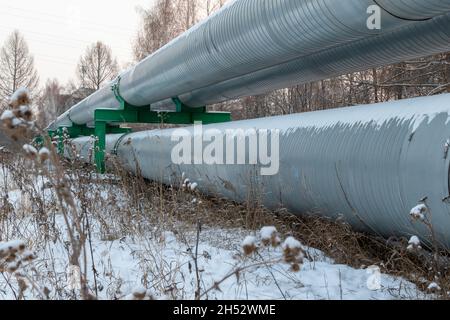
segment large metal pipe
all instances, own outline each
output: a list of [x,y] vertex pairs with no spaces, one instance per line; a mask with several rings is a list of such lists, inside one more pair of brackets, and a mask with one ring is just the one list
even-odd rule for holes
[[[293,84],[301,84],[341,75],[352,72],[361,71],[384,65],[388,61],[392,63],[396,63],[423,56],[445,52],[450,50],[450,15],[445,15],[417,25],[411,25],[397,32],[381,37],[370,38],[354,42],[269,68],[257,71],[238,78],[225,81],[181,95],[180,97],[185,103],[193,105],[218,103],[244,96],[249,92],[253,94],[261,94],[269,91],[288,87]],[[159,104],[165,107],[171,102],[167,101]]]
[[[262,92],[305,81],[301,76],[305,69],[310,73],[325,62],[318,55],[338,61],[345,54],[348,66],[334,66],[332,71],[318,68],[308,79],[322,79],[347,72],[360,70],[363,66],[353,61],[372,50],[376,44],[386,44],[394,39],[413,40],[417,38],[416,27],[422,29],[420,34],[425,40],[434,39],[434,20],[450,12],[450,0],[338,0],[233,0],[217,13],[174,40],[120,76],[120,93],[127,102],[137,106],[153,104],[166,107],[164,100],[178,96],[188,105],[198,106]],[[108,85],[78,104],[61,116],[50,128],[54,129],[60,125],[88,124],[92,122],[95,108],[118,108],[118,103]],[[419,50],[413,50],[408,54],[398,46],[387,55],[377,56],[376,61],[379,66],[400,61],[406,57],[419,57],[450,49],[447,32],[447,41],[439,42],[428,41],[426,45],[415,40]],[[371,30],[367,27],[367,9],[373,5],[381,5],[382,28]],[[261,87],[253,78],[280,76],[285,69],[291,72],[281,80],[273,80]],[[231,82],[234,89],[224,94],[223,87],[229,87]],[[341,56],[332,56],[337,49]],[[360,50],[354,51],[355,46]]]
[[[450,157],[449,151],[450,137],[450,94],[363,106],[206,126],[204,130],[213,128],[237,136],[240,129],[278,129],[280,133],[280,158],[278,175],[262,176],[258,172],[264,165],[174,164],[171,155],[178,142],[171,140],[177,129],[159,130],[122,135],[112,135],[107,137],[108,153],[115,152],[127,170],[136,173],[137,167],[144,177],[170,185],[179,183],[183,175],[196,182],[202,192],[226,197],[238,201],[245,201],[249,195],[256,194],[263,204],[270,208],[284,207],[295,213],[302,214],[313,213],[334,218],[341,216],[357,229],[373,232],[384,236],[403,235],[417,235],[424,239],[429,239],[430,232],[422,222],[412,222],[408,212],[424,197],[428,197],[427,204],[436,236],[441,245],[450,247],[450,224],[449,179]],[[73,141],[78,153],[87,160],[91,152],[93,140],[89,138],[80,138]],[[190,133],[194,133],[194,128],[186,128]],[[203,150],[207,149],[208,143],[204,143]],[[247,159],[251,155],[247,147]]]

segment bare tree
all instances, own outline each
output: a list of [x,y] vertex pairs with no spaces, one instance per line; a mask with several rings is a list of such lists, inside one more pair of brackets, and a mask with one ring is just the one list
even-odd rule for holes
[[46,84],[41,93],[37,101],[38,113],[38,122],[41,126],[45,126],[55,119],[67,109],[66,106],[67,101],[71,98],[70,94],[65,93],[65,88],[59,83],[57,79],[48,79]]
[[118,69],[118,65],[117,60],[113,57],[111,48],[99,41],[98,41],[87,48],[85,54],[81,57],[77,67],[77,74],[81,83],[81,87],[94,90],[100,89],[104,83],[110,81],[117,75]]
[[0,100],[5,101],[18,89],[21,87],[26,87],[33,94],[38,85],[39,79],[37,72],[34,66],[34,58],[29,52],[28,46],[23,36],[16,29],[9,37],[4,44],[0,52]]
[[201,2],[203,2],[203,9],[205,12],[206,16],[208,16],[210,15],[219,9],[225,4],[226,0],[206,0]]
[[185,19],[185,23],[183,27],[186,31],[188,29],[198,22],[198,6],[197,1],[199,0],[178,0],[178,4],[177,7],[179,10],[180,15],[184,15]]
[[139,31],[133,45],[135,60],[140,61],[163,46],[171,40],[194,25],[202,19],[216,11],[222,7],[226,1],[224,0],[209,0],[205,1],[193,0],[157,0],[151,8],[147,9],[141,9],[142,23]]
[[139,61],[143,59],[160,48],[183,31],[178,28],[177,23],[174,0],[158,0],[150,9],[141,9],[142,24],[136,38],[133,46],[135,59]]

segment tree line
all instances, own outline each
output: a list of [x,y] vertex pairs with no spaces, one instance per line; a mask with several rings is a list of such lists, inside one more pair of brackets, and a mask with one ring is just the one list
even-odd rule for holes
[[4,104],[0,106],[0,111],[5,108],[10,96],[21,87],[27,88],[33,97],[36,105],[39,125],[45,126],[66,110],[91,94],[116,77],[119,69],[117,61],[114,57],[110,47],[99,41],[87,47],[85,52],[80,58],[76,68],[77,82],[69,82],[65,87],[56,79],[48,79],[42,87],[39,86],[39,76],[34,64],[34,57],[30,52],[24,36],[16,29],[4,43],[0,51],[0,100]]
[[[278,90],[262,95],[243,98],[213,106],[215,110],[231,111],[235,120],[276,115],[280,115],[371,103],[450,92],[450,52],[421,59],[344,75],[329,79]],[[48,79],[43,86],[39,86],[39,77],[34,65],[33,55],[29,51],[26,41],[19,31],[14,31],[0,49],[0,101],[5,101],[18,88],[27,87],[35,97],[40,125],[44,126],[66,110],[103,86],[118,75],[119,67],[110,47],[101,41],[91,44],[80,58],[76,69],[77,81],[63,86],[57,79]],[[227,0],[157,0],[149,9],[140,9],[141,21],[139,29],[131,44],[134,56],[130,64],[139,62],[177,36],[222,7]]]

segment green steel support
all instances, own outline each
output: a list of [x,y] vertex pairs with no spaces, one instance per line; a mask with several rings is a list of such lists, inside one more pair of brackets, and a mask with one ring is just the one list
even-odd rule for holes
[[205,108],[185,109],[185,107],[180,108],[183,111],[167,112],[161,112],[151,111],[149,105],[149,108],[126,105],[123,109],[119,110],[105,109],[97,109],[95,112],[95,121],[103,121],[109,123],[135,123],[158,124],[164,123],[167,124],[192,124],[196,122],[201,122],[204,124],[227,122],[231,121],[231,117],[230,113],[224,112],[206,112]]
[[45,141],[43,136],[41,135],[38,136],[34,138],[32,143],[33,145],[38,147],[38,149],[41,149],[44,145]]
[[128,104],[120,95],[117,87],[112,86],[115,95],[120,104],[120,109],[116,110],[112,109],[97,109],[94,116],[95,122],[95,128],[91,128],[84,125],[78,125],[74,124],[70,127],[62,127],[57,129],[58,141],[58,154],[64,155],[64,134],[72,139],[83,136],[95,136],[95,162],[96,168],[99,173],[105,173],[106,168],[105,161],[106,134],[118,134],[131,132],[130,128],[121,128],[120,124],[135,124],[139,123],[144,124],[176,124],[180,125],[200,122],[204,124],[209,124],[227,122],[231,121],[231,114],[227,112],[207,112],[206,107],[192,108],[185,105],[177,98],[173,98],[172,100],[176,107],[176,111],[172,112],[159,112],[151,110],[151,106],[139,107]]
[[[57,135],[58,139],[58,143],[57,147],[58,151],[58,154],[63,155],[64,153],[64,141],[66,137],[72,139],[84,136],[96,136],[96,129],[88,127],[84,125],[78,125],[74,124],[70,127],[61,127],[56,131],[49,131],[48,133],[51,138]],[[122,128],[120,127],[107,125],[105,129],[105,134],[114,134],[127,133],[132,130],[129,128]]]
[[57,131],[58,140],[57,147],[58,154],[62,156],[64,155],[64,137],[66,130],[66,128],[64,127],[59,127]]
[[182,103],[178,98],[173,98],[176,108],[176,112],[160,112],[152,111],[150,106],[146,107],[138,107],[130,105],[124,101],[119,99],[122,108],[118,110],[106,109],[97,109],[95,112],[95,135],[97,139],[97,143],[95,149],[95,155],[97,170],[101,173],[105,173],[105,156],[106,136],[109,124],[132,123],[159,124],[192,124],[198,122],[205,124],[211,124],[231,121],[231,114],[226,112],[207,112],[206,107],[194,108],[190,108]]
[[176,112],[181,113],[181,112],[198,113],[207,113],[206,107],[202,107],[192,108],[188,106],[187,106],[177,97],[173,98],[172,99],[172,100],[176,107]]
[[106,168],[105,163],[105,157],[106,139],[107,123],[103,121],[96,121],[95,124],[95,137],[96,137],[94,153],[95,151],[95,162],[96,168],[99,173],[105,173]]
[[76,138],[82,136],[89,136],[94,134],[95,132],[93,128],[90,128],[86,126],[73,124],[71,127],[67,127],[67,131],[70,138]]

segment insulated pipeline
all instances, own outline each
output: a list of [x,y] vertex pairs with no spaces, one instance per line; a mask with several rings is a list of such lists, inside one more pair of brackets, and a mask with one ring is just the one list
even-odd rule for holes
[[[270,90],[360,70],[370,64],[379,66],[397,62],[407,58],[416,58],[444,51],[450,50],[449,33],[438,26],[449,22],[450,0],[303,0],[236,0],[230,2],[215,14],[172,41],[120,76],[120,93],[128,103],[138,106],[154,105],[167,108],[166,100],[178,96],[186,104],[194,107],[223,101],[228,99],[257,94]],[[113,93],[108,85],[84,100],[59,117],[49,129],[76,124],[92,124],[95,108],[119,108]],[[368,8],[378,4],[381,8],[381,29],[371,29],[367,27]],[[440,40],[436,41],[435,29],[439,29]],[[396,44],[400,39],[408,46]],[[320,67],[328,64],[329,70]]]
[[[384,236],[405,235],[417,235],[424,239],[429,239],[429,230],[423,223],[412,220],[408,212],[426,197],[437,239],[442,246],[450,247],[450,210],[449,193],[450,93],[436,96],[363,106],[285,116],[212,125],[203,127],[204,132],[213,129],[235,136],[242,130],[279,130],[279,169],[276,174],[263,176],[259,171],[266,166],[262,164],[178,163],[173,162],[173,152],[177,146],[177,129],[159,130],[129,134],[124,138],[119,135],[107,136],[107,150],[110,154],[114,148],[117,156],[127,170],[135,173],[138,167],[144,177],[170,185],[180,185],[183,176],[198,183],[201,192],[244,202],[254,193],[264,205],[270,208],[284,207],[297,214],[316,214],[332,218],[342,217],[355,228]],[[73,140],[78,153],[87,161],[92,148],[93,139],[85,137]],[[186,128],[195,140],[195,128]],[[248,146],[245,159],[253,156]],[[209,143],[205,143],[200,149],[206,151]]]
[[[232,79],[186,93],[180,96],[185,103],[195,105],[203,103],[210,104],[227,101],[243,96],[248,92],[255,94],[260,94],[277,89],[285,88],[293,84],[302,84],[352,72],[365,70],[383,65],[388,61],[394,63],[432,54],[436,54],[450,50],[450,15],[445,15],[423,23],[406,27],[402,31],[389,34],[383,37],[370,38],[354,42],[299,59],[254,72],[238,78]],[[160,105],[168,106],[169,102]]]

